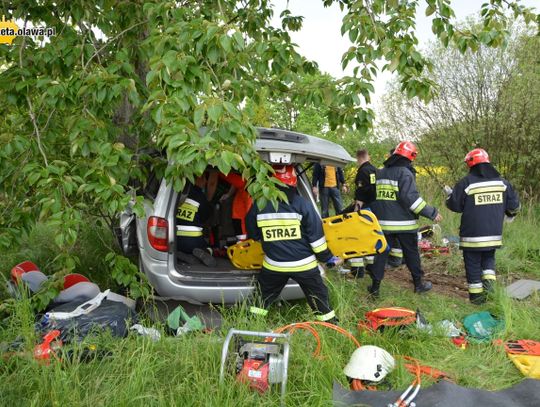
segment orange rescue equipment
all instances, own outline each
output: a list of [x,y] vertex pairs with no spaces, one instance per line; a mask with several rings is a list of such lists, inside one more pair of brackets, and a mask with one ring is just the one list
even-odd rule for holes
[[346,259],[366,256],[383,253],[387,248],[387,243],[378,221],[374,214],[370,211],[364,210],[330,217],[323,219],[323,227],[327,242],[329,248],[334,255]]

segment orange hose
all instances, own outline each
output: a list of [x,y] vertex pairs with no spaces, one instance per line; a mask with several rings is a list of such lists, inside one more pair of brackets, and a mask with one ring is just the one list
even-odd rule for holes
[[[298,329],[302,329],[306,330],[312,334],[316,340],[317,344],[316,348],[313,354],[314,357],[318,357],[320,353],[321,349],[321,342],[319,334],[316,330],[312,325],[317,325],[326,327],[336,331],[350,339],[356,346],[356,347],[360,347],[360,343],[358,341],[351,333],[344,329],[340,327],[330,323],[319,321],[305,321],[307,322],[294,323],[281,327],[274,330],[275,333],[282,333],[288,331],[292,334]],[[267,338],[267,341],[271,340],[271,338]]]
[[[354,343],[356,347],[361,347],[360,342],[348,331],[340,327],[330,323],[319,321],[308,321],[304,322],[294,323],[280,327],[274,330],[275,333],[279,333],[288,332],[292,334],[299,329],[305,330],[312,334],[315,339],[317,344],[313,354],[314,358],[320,356],[321,346],[321,342],[319,334],[313,325],[318,326],[322,326],[333,330],[343,335],[348,338]],[[422,367],[417,359],[407,356],[400,356],[405,360],[413,363],[405,365],[408,369],[415,377],[412,383],[412,386],[420,386],[421,384]],[[365,386],[361,380],[353,379],[350,386],[352,390],[356,391],[367,390],[375,390],[375,388],[371,386]],[[397,403],[399,407],[402,407],[404,400],[399,399]],[[274,340],[271,338],[266,338],[267,343]]]

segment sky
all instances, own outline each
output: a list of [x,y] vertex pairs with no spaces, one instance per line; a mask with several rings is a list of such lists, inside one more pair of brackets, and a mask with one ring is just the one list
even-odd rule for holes
[[[274,0],[274,25],[280,25],[279,15],[287,6],[287,2],[293,15],[304,15],[303,29],[298,32],[291,33],[292,40],[299,46],[299,52],[307,58],[317,62],[321,71],[326,72],[335,77],[339,77],[352,72],[353,60],[344,74],[341,65],[341,57],[351,44],[347,36],[342,37],[340,33],[341,21],[344,14],[336,4],[328,8],[324,8],[322,0]],[[420,2],[417,20],[417,35],[421,48],[426,46],[429,42],[436,39],[431,30],[431,19],[424,16],[425,2]],[[478,13],[481,7],[488,0],[452,0],[451,3],[458,21]],[[374,108],[385,92],[388,84],[392,77],[389,72],[380,73],[374,84],[375,92],[373,102]],[[522,0],[521,4],[528,6],[540,7],[540,0]]]

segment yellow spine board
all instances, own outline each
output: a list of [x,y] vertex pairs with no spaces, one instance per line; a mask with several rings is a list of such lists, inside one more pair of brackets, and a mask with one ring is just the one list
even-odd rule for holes
[[508,356],[524,376],[535,379],[540,379],[540,356],[525,355],[511,354],[507,354]]
[[233,265],[239,269],[249,270],[262,268],[262,266],[264,255],[260,242],[250,239],[239,242],[228,248],[227,253]]
[[365,210],[326,218],[323,219],[323,227],[329,248],[334,255],[339,256],[345,259],[372,255],[384,252],[387,248],[387,243],[381,228],[377,219],[373,213]]

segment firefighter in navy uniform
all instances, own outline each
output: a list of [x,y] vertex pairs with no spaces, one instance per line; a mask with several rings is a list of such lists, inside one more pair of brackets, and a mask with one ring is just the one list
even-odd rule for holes
[[254,302],[250,309],[251,314],[267,315],[269,306],[276,300],[289,279],[297,281],[305,295],[309,305],[316,314],[316,318],[321,321],[336,322],[336,316],[329,303],[328,291],[323,281],[319,267],[319,261],[330,266],[338,265],[343,261],[334,256],[328,248],[323,232],[321,219],[311,203],[299,195],[296,189],[297,177],[293,165],[274,165],[275,177],[288,187],[282,187],[288,198],[288,202],[280,201],[276,210],[271,202],[261,211],[253,204],[246,219],[248,237],[260,241],[265,255],[262,269],[257,278],[257,290],[260,297],[260,303]]
[[[415,177],[409,168],[417,155],[416,146],[411,142],[400,142],[393,153],[384,163],[384,167],[377,172],[376,189],[376,200],[372,203],[371,207],[378,219],[382,229],[389,241],[396,239],[400,243],[403,254],[404,260],[412,276],[415,294],[429,291],[432,287],[431,282],[423,280],[423,275],[417,237],[419,216],[426,217],[438,223],[442,218],[437,209],[427,204],[417,191]],[[384,276],[385,266],[389,253],[385,252],[377,256],[370,272],[373,284],[368,289],[373,296],[378,296],[380,284]]]
[[177,208],[176,221],[176,226],[177,258],[181,261],[192,265],[201,262],[208,266],[215,266],[216,262],[208,248],[208,244],[203,235],[203,226],[209,219],[212,213],[212,208],[203,190],[206,185],[207,179],[206,173],[196,179],[195,185],[191,185],[187,197]]
[[[357,211],[361,209],[369,209],[371,204],[375,200],[376,194],[375,186],[376,184],[376,173],[377,169],[370,162],[369,152],[363,148],[362,150],[358,150],[356,156],[358,165],[359,165],[355,179],[355,195],[354,210]],[[349,262],[351,269],[351,275],[363,279],[365,267],[368,267],[373,264],[374,256],[365,256],[367,257],[350,258]]]
[[520,206],[518,196],[509,182],[501,177],[497,170],[492,165],[486,151],[482,149],[474,149],[465,156],[465,162],[470,169],[469,174],[458,182],[453,190],[445,186],[445,191],[449,194],[446,204],[451,211],[462,213],[460,231],[460,248],[463,252],[470,303],[480,304],[485,302],[487,293],[492,290],[492,286],[496,279],[495,270],[495,250],[502,246],[502,233],[505,216],[512,220],[518,213]]

